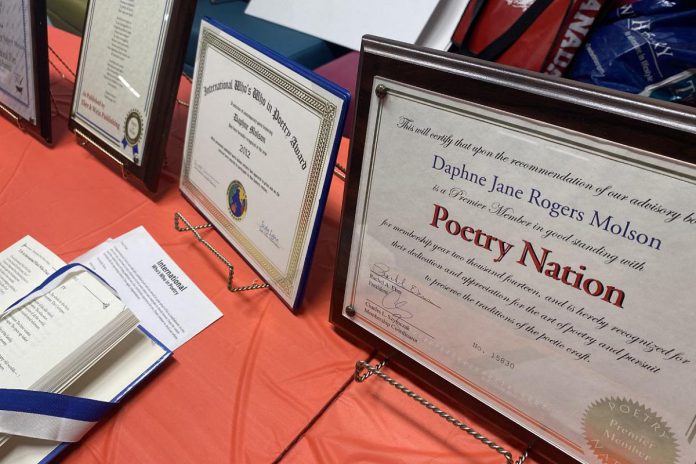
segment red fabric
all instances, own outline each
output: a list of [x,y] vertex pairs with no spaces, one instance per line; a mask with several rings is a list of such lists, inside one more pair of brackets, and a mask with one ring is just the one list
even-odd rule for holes
[[[273,461],[313,419],[352,375],[354,363],[368,354],[337,335],[327,321],[343,190],[342,181],[334,178],[301,313],[293,315],[272,292],[264,290],[232,294],[225,289],[225,268],[189,234],[173,230],[173,212],[180,211],[193,223],[205,222],[180,195],[176,181],[185,130],[186,107],[177,105],[168,152],[169,166],[157,198],[151,199],[125,182],[76,143],[64,117],[54,117],[56,147],[49,149],[0,117],[0,250],[29,233],[67,261],[108,239],[143,225],[224,314],[222,318],[175,352],[174,358],[123,403],[116,414],[101,424],[63,455],[64,463],[264,463]],[[363,384],[352,384],[287,455],[286,462],[502,462],[502,458],[374,378]],[[235,264],[237,284],[246,284],[258,277],[215,231],[203,231],[204,236]],[[77,59],[79,38],[50,28],[50,44],[73,69]],[[67,114],[72,84],[52,70],[52,90],[62,114]],[[187,101],[191,86],[183,79],[178,97]],[[349,143],[343,141],[338,161],[345,163]],[[51,61],[60,68],[57,58],[51,55]]]
[[461,46],[464,40],[466,33],[471,25],[473,17],[475,0],[469,1],[469,6],[465,10],[460,21],[454,31],[452,38],[452,42],[458,46]]
[[[572,0],[557,1],[552,2],[523,35],[505,52],[496,61],[500,63],[534,71],[540,71],[565,19]],[[468,47],[475,54],[479,53],[513,25],[527,9],[531,2],[493,0],[487,2],[473,27]],[[472,1],[467,8],[453,37],[454,42],[460,44],[469,26],[471,11],[476,2]]]

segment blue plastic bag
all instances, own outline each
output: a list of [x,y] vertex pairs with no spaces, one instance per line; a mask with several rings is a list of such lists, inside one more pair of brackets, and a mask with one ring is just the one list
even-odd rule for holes
[[693,104],[696,98],[696,1],[638,0],[632,1],[622,0],[615,3],[613,8],[591,35],[587,43],[579,53],[569,74],[570,78],[633,93],[643,94],[667,100]]

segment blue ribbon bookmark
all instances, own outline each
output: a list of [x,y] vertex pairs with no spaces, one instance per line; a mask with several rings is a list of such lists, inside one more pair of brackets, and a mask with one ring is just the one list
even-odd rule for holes
[[7,434],[64,442],[74,442],[80,440],[84,434],[115,407],[117,403],[113,403],[47,392],[7,389],[0,389],[0,432]]
[[[48,392],[0,388],[0,433],[63,442],[74,442],[80,440],[84,434],[115,407],[116,403],[107,402]],[[8,312],[18,309],[61,285],[66,279],[80,272],[87,272],[93,275],[117,296],[116,292],[97,274],[90,269],[78,263],[73,263],[60,268],[31,292],[13,304],[0,314],[0,318],[6,317]]]

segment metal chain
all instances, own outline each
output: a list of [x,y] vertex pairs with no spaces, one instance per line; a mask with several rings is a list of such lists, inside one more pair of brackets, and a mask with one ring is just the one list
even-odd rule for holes
[[[368,378],[372,376],[387,364],[387,358],[381,362],[377,364],[374,368],[364,361],[358,361],[356,364],[356,369],[355,373],[354,380],[360,383],[364,382]],[[362,376],[360,372],[364,367],[366,371]]]
[[334,175],[340,179],[345,182],[347,174],[346,168],[341,165],[342,164],[336,163],[335,164],[334,171]]
[[58,68],[53,62],[54,61],[49,60],[49,64],[60,76],[62,78],[70,82],[71,82],[65,75],[63,71]]
[[[233,287],[232,283],[234,275],[234,266],[219,252],[197,232],[202,229],[212,228],[212,224],[209,223],[201,225],[193,226],[177,211],[174,216],[174,226],[176,230],[180,232],[191,231],[199,242],[200,242],[205,246],[221,261],[227,266],[229,273],[228,271],[227,288],[231,293],[268,288],[269,284],[265,283],[261,284],[253,283],[250,285],[237,287]],[[184,222],[187,227],[182,227],[178,224],[180,220]]]
[[15,121],[16,125],[23,133],[26,129],[23,127],[21,119],[11,111],[11,110],[0,103],[0,110],[7,114],[9,118],[10,118]]
[[52,91],[49,90],[49,93],[50,99],[55,109],[56,114],[57,116],[65,119],[69,119],[67,115],[63,114],[60,110],[57,102]]
[[[387,360],[385,360],[374,366],[365,361],[357,361],[354,376],[355,381],[361,383],[371,376],[375,375],[427,408],[431,411],[484,444],[504,457],[507,464],[522,464],[528,459],[529,449],[524,452],[517,461],[514,461],[511,453],[505,449],[449,414],[419,395],[381,371],[381,368],[386,364]],[[364,368],[368,372],[361,374]]]
[[[76,75],[71,68],[50,45],[48,47],[50,51],[59,61],[70,73],[76,79]],[[51,63],[56,70],[60,73],[63,78],[65,78],[64,72],[60,71],[49,59],[49,63]]]

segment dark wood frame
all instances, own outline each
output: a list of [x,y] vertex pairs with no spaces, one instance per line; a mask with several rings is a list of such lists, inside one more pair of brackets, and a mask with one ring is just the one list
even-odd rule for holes
[[696,109],[614,91],[446,53],[370,36],[364,36],[362,45],[355,124],[352,136],[331,305],[330,320],[342,335],[389,358],[390,365],[410,376],[414,382],[477,416],[523,449],[531,442],[535,442],[531,454],[537,461],[553,464],[576,461],[556,448],[434,373],[412,358],[365,330],[343,314],[343,306],[363,158],[374,77],[378,76],[441,94],[530,118],[691,163],[696,163]]
[[16,120],[20,127],[48,145],[52,145],[52,122],[50,94],[49,64],[48,59],[48,47],[46,5],[46,0],[29,0],[30,8],[31,36],[33,51],[32,71],[34,75],[36,114],[36,119],[35,123],[30,122],[3,105],[0,112],[12,120]]
[[[113,167],[116,161],[125,177],[127,172],[132,174],[143,183],[146,188],[153,192],[157,190],[160,174],[166,155],[166,147],[186,50],[193,20],[196,2],[187,0],[173,0],[172,10],[162,52],[162,60],[154,88],[153,105],[149,118],[148,127],[144,144],[148,148],[142,155],[144,161],[138,166],[95,136],[88,141],[97,146],[92,151],[101,160]],[[73,132],[77,130],[88,136],[92,134],[91,130],[74,119],[72,109],[78,96],[75,91],[72,102],[69,127]],[[76,76],[80,76],[81,59],[79,60]],[[81,58],[84,40],[81,44],[79,57]],[[88,12],[91,2],[96,0],[90,0],[87,7]],[[78,87],[77,80],[74,87]],[[87,19],[85,16],[85,28]]]

